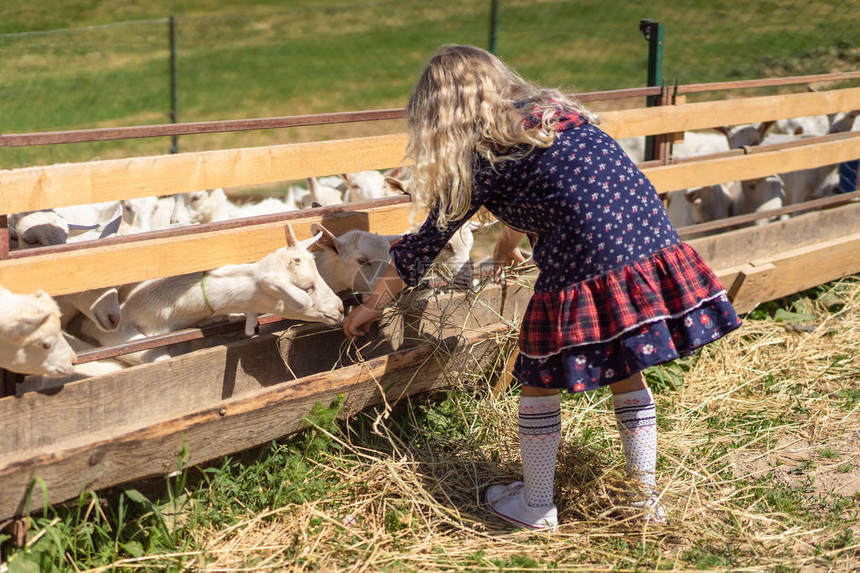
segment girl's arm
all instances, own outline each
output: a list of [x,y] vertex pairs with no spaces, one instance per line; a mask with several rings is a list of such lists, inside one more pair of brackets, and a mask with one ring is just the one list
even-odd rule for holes
[[513,229],[504,225],[494,248],[493,255],[494,278],[495,282],[500,282],[502,270],[511,262],[518,264],[526,261],[519,249],[518,246],[525,236],[525,233]]
[[404,289],[406,285],[399,276],[394,265],[390,263],[388,267],[371,292],[365,299],[363,303],[353,309],[343,322],[343,332],[349,338],[354,338],[360,335],[365,335],[374,321],[379,317],[384,306]]

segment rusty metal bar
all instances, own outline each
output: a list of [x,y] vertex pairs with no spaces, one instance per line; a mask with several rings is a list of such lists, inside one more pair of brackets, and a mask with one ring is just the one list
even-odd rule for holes
[[786,214],[831,207],[860,200],[860,191],[856,191],[808,201],[776,209],[741,215],[678,228],[677,233],[682,237],[697,233],[715,231],[750,223],[762,219],[767,219]]
[[215,222],[162,229],[119,236],[112,236],[92,241],[45,246],[9,252],[9,259],[21,259],[36,255],[61,253],[94,247],[100,247],[137,242],[149,239],[159,239],[240,228],[253,224],[264,224],[282,222],[287,223],[296,219],[305,219],[309,217],[325,217],[356,212],[365,209],[383,207],[401,204],[409,204],[410,198],[404,195],[338,205],[303,209]]
[[[191,328],[149,337],[130,343],[95,348],[77,353],[76,364],[80,364],[114,357],[126,354],[214,336],[243,330],[245,323],[245,319],[231,319],[198,328]],[[283,329],[289,321],[273,315],[266,315],[258,318],[259,327],[257,334],[263,334]]]
[[684,85],[677,88],[677,94],[696,93],[710,91],[719,91],[735,89],[770,87],[814,83],[822,82],[860,79],[860,71],[854,72],[842,72],[813,75],[750,80],[743,80],[728,82],[716,82]]
[[574,94],[579,101],[583,102],[600,101],[638,97],[645,97],[659,95],[661,92],[661,86],[655,86],[651,87],[633,88],[615,90],[590,92],[581,94]]
[[0,215],[0,260],[9,258],[10,246],[10,238],[8,224],[8,218],[6,214]]
[[[17,147],[112,140],[201,134],[311,126],[370,121],[404,119],[404,110],[400,108],[376,110],[235,120],[162,124],[146,126],[136,126],[82,130],[8,134],[0,134],[0,147]],[[754,80],[693,84],[675,87],[677,94],[802,84],[829,81],[860,79],[860,72],[842,72],[837,73]],[[589,102],[638,97],[661,96],[662,90],[660,86],[583,93],[576,96],[581,102]]]
[[388,109],[353,112],[344,112],[325,114],[275,117],[252,119],[162,124],[146,126],[136,126],[82,130],[11,134],[0,135],[0,147],[15,147],[139,138],[202,134],[265,129],[273,129],[354,122],[399,119],[404,117],[404,109]]
[[[10,134],[0,134],[0,147],[18,147],[141,138],[186,135],[299,127],[368,121],[392,120],[405,118],[404,108],[294,116],[288,116],[252,119],[162,124],[145,126],[136,126],[82,130]],[[581,94],[576,97],[584,102],[591,101],[660,95],[660,87],[653,88],[638,88]]]

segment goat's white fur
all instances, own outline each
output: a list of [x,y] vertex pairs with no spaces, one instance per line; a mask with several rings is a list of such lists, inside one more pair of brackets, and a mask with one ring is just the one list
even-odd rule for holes
[[30,294],[16,294],[0,286],[0,315],[4,316],[0,324],[0,367],[17,373],[58,375],[70,373],[76,355],[61,333],[60,312],[56,302],[46,293],[40,290]]

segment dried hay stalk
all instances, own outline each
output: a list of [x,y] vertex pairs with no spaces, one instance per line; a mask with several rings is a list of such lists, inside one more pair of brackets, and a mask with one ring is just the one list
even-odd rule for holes
[[[487,484],[510,481],[520,475],[516,415],[518,398],[515,390],[494,398],[490,392],[492,377],[462,379],[437,407],[414,408],[396,418],[387,407],[367,414],[374,432],[362,434],[350,428],[329,438],[340,446],[313,463],[336,483],[325,498],[271,510],[222,531],[199,531],[202,571],[279,570],[400,571],[469,571],[504,568],[577,571],[623,570],[725,568],[762,571],[778,568],[827,568],[848,571],[860,561],[857,501],[860,497],[860,400],[856,395],[860,371],[860,282],[847,280],[832,287],[842,308],[832,313],[814,300],[798,299],[793,316],[804,315],[810,328],[791,328],[791,322],[747,317],[742,329],[703,349],[699,356],[649,371],[650,381],[669,380],[656,385],[660,435],[659,485],[671,522],[665,526],[645,525],[627,505],[625,494],[631,484],[623,472],[623,458],[607,391],[563,399],[563,444],[558,463],[555,492],[562,526],[556,535],[512,531],[485,511],[480,499]],[[839,509],[827,504],[839,499],[853,500]],[[854,540],[844,537],[846,528],[854,530]]]

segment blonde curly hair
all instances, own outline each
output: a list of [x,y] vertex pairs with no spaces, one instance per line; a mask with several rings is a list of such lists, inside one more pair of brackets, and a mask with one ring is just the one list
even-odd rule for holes
[[[479,157],[493,163],[524,157],[536,147],[549,147],[558,133],[552,128],[558,120],[557,111],[559,107],[581,113],[597,124],[598,118],[579,103],[572,95],[528,83],[496,56],[480,48],[464,45],[445,45],[429,60],[409,99],[406,109],[408,135],[407,156],[415,162],[410,191],[416,211],[426,210],[438,201],[439,213],[437,224],[442,227],[465,216],[471,204],[473,170]],[[524,115],[531,115],[539,119],[538,125],[524,125]]]

